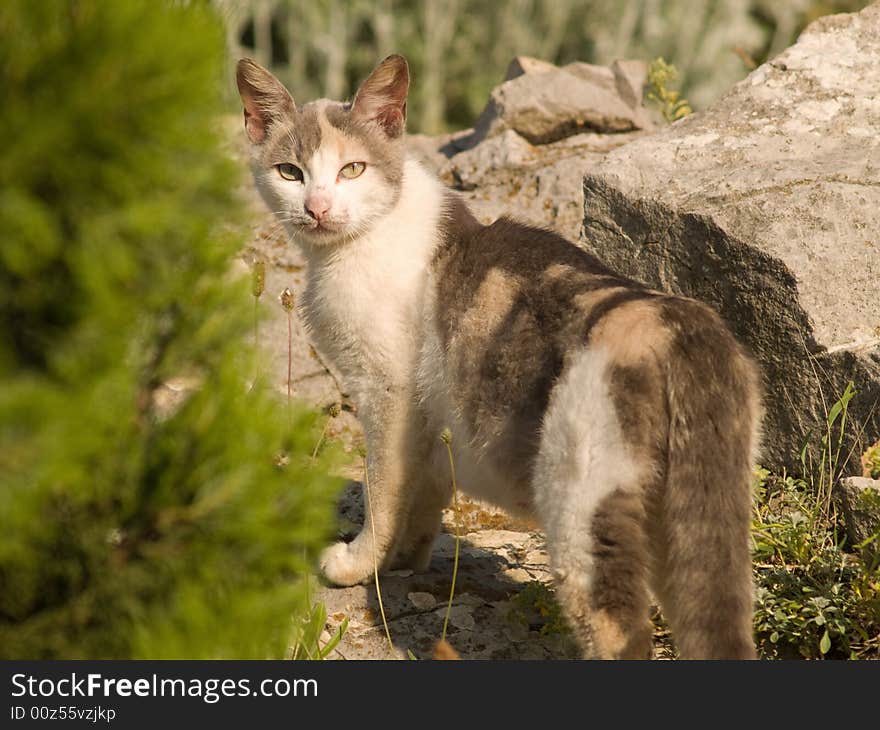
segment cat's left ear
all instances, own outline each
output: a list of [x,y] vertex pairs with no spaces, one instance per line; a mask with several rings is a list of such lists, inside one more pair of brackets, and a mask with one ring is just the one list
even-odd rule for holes
[[378,122],[388,136],[393,138],[401,135],[405,129],[406,109],[406,101],[409,85],[409,74],[407,62],[403,56],[395,54],[384,59],[361,85],[356,94],[352,107],[353,115]]
[[236,81],[244,109],[245,126],[248,137],[253,144],[260,144],[265,140],[269,127],[277,120],[295,109],[294,99],[276,77],[251,59],[245,58],[240,60],[237,65]]

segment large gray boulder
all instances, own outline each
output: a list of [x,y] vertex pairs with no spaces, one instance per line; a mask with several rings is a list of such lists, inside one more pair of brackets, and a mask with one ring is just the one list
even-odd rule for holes
[[695,297],[713,304],[758,357],[766,377],[767,409],[764,464],[801,471],[799,452],[808,440],[817,447],[825,430],[826,414],[851,379],[858,392],[850,404],[851,435],[861,430],[866,443],[880,435],[880,6],[879,2],[857,14],[829,16],[810,25],[794,46],[754,71],[713,107],[592,161],[584,182],[584,215],[581,244],[621,272],[662,289]]
[[410,147],[452,187],[460,191],[481,221],[488,223],[503,215],[512,215],[525,222],[554,229],[573,240],[577,238],[583,219],[583,175],[609,151],[653,130],[651,117],[642,104],[642,91],[647,75],[647,65],[639,61],[617,61],[608,68],[577,62],[561,67],[530,57],[517,57],[511,62],[504,81],[491,92],[488,103],[472,129],[441,137],[409,136]]

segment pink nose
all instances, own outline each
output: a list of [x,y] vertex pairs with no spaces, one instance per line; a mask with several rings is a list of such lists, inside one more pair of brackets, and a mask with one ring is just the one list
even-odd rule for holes
[[307,213],[314,219],[319,222],[325,217],[329,211],[331,203],[329,196],[321,194],[313,194],[306,199],[305,206]]

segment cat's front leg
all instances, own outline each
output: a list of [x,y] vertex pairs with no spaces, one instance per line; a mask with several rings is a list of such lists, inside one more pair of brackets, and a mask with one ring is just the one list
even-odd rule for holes
[[374,566],[381,570],[390,566],[397,544],[404,532],[411,494],[406,487],[414,408],[405,390],[387,389],[380,396],[371,398],[360,407],[360,419],[364,429],[366,445],[366,474],[364,480],[365,523],[359,535],[350,543],[339,542],[326,549],[320,557],[320,569],[328,581],[339,586],[347,586],[368,581],[373,576]]

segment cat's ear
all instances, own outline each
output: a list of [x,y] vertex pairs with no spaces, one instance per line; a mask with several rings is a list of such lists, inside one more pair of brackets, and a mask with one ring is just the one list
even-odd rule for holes
[[409,72],[407,62],[403,56],[395,54],[384,59],[361,85],[356,94],[352,107],[353,115],[378,122],[389,137],[399,137],[403,132],[405,127],[407,94],[409,86]]
[[269,128],[276,119],[295,110],[294,99],[276,77],[249,58],[244,58],[238,61],[236,79],[244,110],[245,127],[249,140],[255,144],[262,143],[265,139]]

